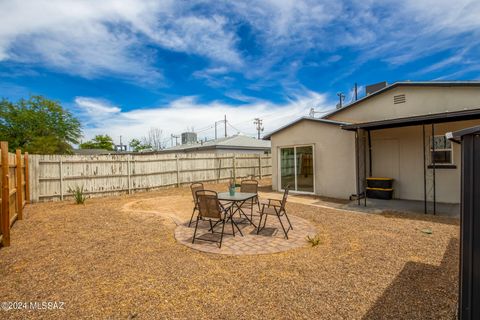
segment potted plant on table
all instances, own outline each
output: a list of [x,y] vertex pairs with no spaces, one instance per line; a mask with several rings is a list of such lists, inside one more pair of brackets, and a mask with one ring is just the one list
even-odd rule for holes
[[234,196],[235,195],[236,187],[235,176],[234,178],[232,174],[231,173],[231,177],[229,183],[229,190],[230,196]]

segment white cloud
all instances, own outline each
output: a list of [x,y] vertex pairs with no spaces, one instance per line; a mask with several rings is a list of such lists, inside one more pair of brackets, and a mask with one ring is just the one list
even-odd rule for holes
[[[453,3],[449,0],[408,0],[400,3],[392,0],[380,1],[367,0],[361,2],[341,1],[288,0],[243,1],[101,0],[38,0],[34,1],[5,0],[0,2],[0,62],[6,60],[47,66],[56,70],[89,78],[105,75],[113,75],[136,81],[155,83],[162,79],[161,66],[157,67],[155,47],[201,56],[209,59],[208,69],[225,68],[227,72],[232,70],[246,74],[248,78],[265,78],[274,66],[297,54],[301,55],[312,50],[329,53],[333,57],[340,57],[334,52],[347,47],[360,56],[349,64],[359,65],[371,59],[381,59],[393,65],[401,65],[442,50],[461,47],[478,37],[480,22],[480,2],[472,0],[459,0]],[[238,26],[246,23],[251,26],[255,41],[262,54],[256,55],[239,48]],[[220,84],[212,78],[224,76],[207,72],[205,80],[215,87]],[[473,37],[456,37],[473,32]]]
[[18,0],[0,1],[0,20],[2,24],[0,31],[0,61],[6,60],[41,65],[64,72],[89,78],[104,75],[130,77],[144,81],[155,81],[161,78],[161,72],[153,66],[155,62],[154,52],[145,45],[154,44],[175,51],[197,54],[222,63],[237,66],[241,64],[241,58],[234,49],[236,39],[233,33],[225,29],[226,20],[223,16],[197,17],[183,11],[177,2],[169,0],[165,1],[146,0],[142,1],[128,0],[121,1],[111,0],[96,1],[92,0],[79,1],[51,0],[24,1]]
[[[168,139],[171,133],[178,134],[192,127],[196,130],[200,130],[199,138],[203,137],[214,138],[214,122],[222,120],[225,114],[229,123],[236,128],[228,127],[229,134],[237,133],[235,129],[239,130],[243,133],[253,135],[255,134],[253,119],[258,116],[264,120],[265,132],[273,131],[280,126],[301,116],[308,115],[308,111],[313,107],[317,110],[326,110],[328,105],[325,95],[313,92],[305,92],[304,95],[295,97],[284,104],[275,104],[265,101],[258,101],[238,106],[231,105],[219,102],[213,102],[205,104],[198,102],[197,98],[191,96],[178,99],[163,107],[144,109],[138,109],[124,112],[105,101],[93,98],[86,98],[76,99],[77,105],[83,109],[90,108],[92,112],[85,121],[87,125],[84,130],[86,140],[97,134],[110,134],[118,143],[119,135],[124,141],[145,136],[149,128],[161,128]],[[100,110],[100,114],[107,115],[107,117],[98,117],[95,110]],[[223,131],[223,127],[219,126],[219,136]]]
[[95,117],[102,117],[109,116],[116,113],[118,113],[122,110],[116,106],[112,106],[108,101],[101,99],[97,99],[85,97],[75,97],[75,104],[82,109],[89,115]]

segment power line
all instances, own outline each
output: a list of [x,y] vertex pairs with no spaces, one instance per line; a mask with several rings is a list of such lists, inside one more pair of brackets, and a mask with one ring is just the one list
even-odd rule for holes
[[236,131],[236,132],[241,133],[248,136],[255,136],[255,133],[247,132],[241,130],[229,123],[228,124],[229,126]]

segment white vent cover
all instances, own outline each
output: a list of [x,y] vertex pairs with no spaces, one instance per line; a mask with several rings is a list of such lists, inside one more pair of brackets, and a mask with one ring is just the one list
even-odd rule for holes
[[406,98],[405,94],[401,94],[399,95],[395,95],[393,98],[394,105],[395,104],[399,104],[404,103],[406,102]]

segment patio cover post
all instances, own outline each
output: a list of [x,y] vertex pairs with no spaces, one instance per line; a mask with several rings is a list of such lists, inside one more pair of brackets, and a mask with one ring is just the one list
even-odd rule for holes
[[356,160],[356,176],[357,182],[356,180],[357,190],[357,204],[360,205],[360,191],[359,164],[359,144],[358,140],[359,134],[359,130],[358,128],[355,132],[355,138]]
[[369,177],[372,177],[372,152],[371,135],[371,130],[368,130],[368,141],[369,159]]
[[[363,190],[364,194],[364,205],[366,208],[367,204],[367,199],[366,194],[367,182],[366,177],[367,179],[367,175],[366,156],[367,158],[366,147],[367,149],[365,136],[364,134],[362,138],[363,142],[363,162],[364,174],[363,179],[364,177],[364,186]],[[370,137],[370,132],[368,129],[368,134]]]
[[433,158],[433,154],[435,153],[435,132],[434,123],[431,124],[432,130],[432,141],[431,139],[432,147],[432,154],[431,159],[432,157],[433,176],[433,214],[436,215],[436,167],[435,162]]
[[425,128],[425,124],[422,125],[423,133],[423,164],[424,184],[424,214],[427,214],[427,195],[426,176],[426,139]]

